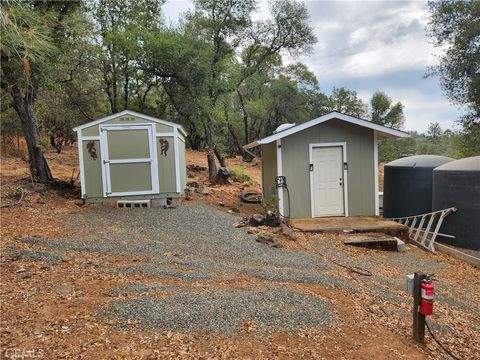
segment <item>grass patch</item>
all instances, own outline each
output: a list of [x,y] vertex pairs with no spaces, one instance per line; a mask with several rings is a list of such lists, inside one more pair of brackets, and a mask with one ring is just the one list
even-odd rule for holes
[[237,167],[238,168],[230,168],[229,171],[231,177],[240,182],[247,182],[251,186],[255,185],[255,181],[247,174],[246,175],[245,170],[246,169]]

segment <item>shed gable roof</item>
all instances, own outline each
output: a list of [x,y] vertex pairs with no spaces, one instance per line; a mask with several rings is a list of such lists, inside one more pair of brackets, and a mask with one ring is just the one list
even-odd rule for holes
[[182,126],[178,124],[139,113],[129,110],[124,110],[124,111],[107,116],[90,122],[84,124],[77,127],[73,128],[74,131],[78,131],[89,127],[94,126],[113,119],[123,116],[127,115],[134,116],[140,118],[157,123],[165,125],[171,126],[178,129],[184,136],[188,136],[188,135]]
[[361,119],[348,115],[337,112],[332,112],[315,119],[308,121],[267,137],[253,142],[244,146],[245,149],[249,149],[259,145],[270,143],[293,134],[330,120],[336,119],[357,125],[375,130],[380,134],[388,138],[403,137],[410,137],[408,133],[381,125],[373,123],[373,122]]

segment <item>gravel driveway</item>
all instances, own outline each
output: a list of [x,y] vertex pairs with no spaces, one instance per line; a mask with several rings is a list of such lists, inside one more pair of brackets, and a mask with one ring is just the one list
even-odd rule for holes
[[[107,256],[121,256],[132,260],[132,265],[116,267],[105,264],[104,269],[114,274],[147,276],[147,282],[132,281],[128,286],[111,290],[114,300],[98,310],[104,318],[117,320],[121,324],[136,322],[143,328],[152,328],[164,331],[209,331],[221,334],[231,334],[237,332],[245,322],[254,322],[257,333],[264,333],[330,326],[338,320],[329,300],[285,285],[292,284],[314,284],[322,287],[355,293],[360,290],[356,282],[349,281],[335,265],[317,254],[310,252],[273,248],[255,241],[255,236],[233,226],[239,219],[232,215],[197,203],[173,209],[158,208],[121,210],[100,206],[81,213],[65,216],[64,222],[70,230],[68,235],[61,239],[49,239],[27,238],[24,242],[50,250],[55,261],[71,251],[93,253]],[[316,249],[334,260],[372,270],[392,264],[406,273],[415,269],[421,260],[425,269],[437,271],[442,265],[411,254],[392,253],[386,257],[369,257],[369,262],[362,262],[319,242]],[[409,303],[403,292],[403,278],[383,279],[376,275],[364,279],[362,288],[369,287],[373,295],[394,303]],[[472,310],[470,305],[445,296],[444,301],[459,309]],[[241,278],[251,285],[241,289],[218,286],[225,283],[234,284]],[[40,260],[47,255],[43,253],[37,256]],[[35,258],[36,254],[28,253],[28,257]],[[173,279],[176,285],[171,285]]]
[[[305,328],[317,328],[332,324],[335,320],[330,303],[318,297],[273,284],[257,289],[224,289],[212,286],[198,286],[198,282],[217,283],[248,277],[254,280],[320,284],[325,287],[351,289],[351,285],[345,279],[333,274],[334,267],[324,262],[319,256],[305,252],[273,248],[255,241],[255,236],[233,226],[239,220],[235,216],[198,204],[171,209],[154,208],[150,209],[120,210],[105,207],[97,207],[83,213],[66,216],[65,221],[72,229],[68,237],[56,240],[32,238],[23,240],[28,243],[48,248],[59,254],[74,251],[94,253],[109,256],[123,256],[136,261],[134,265],[112,268],[106,265],[106,271],[128,275],[144,275],[158,279],[160,283],[134,283],[122,289],[113,289],[112,294],[122,297],[105,306],[100,312],[105,317],[125,322],[132,320],[138,321],[144,328],[178,331],[204,330],[220,333],[235,333],[244,321],[254,321],[258,333]],[[161,284],[161,279],[176,279],[189,286],[170,286]]]

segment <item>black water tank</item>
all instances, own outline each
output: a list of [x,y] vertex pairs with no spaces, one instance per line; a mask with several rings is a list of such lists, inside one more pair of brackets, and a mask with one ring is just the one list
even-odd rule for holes
[[383,205],[383,214],[384,218],[391,218],[404,217],[432,212],[432,173],[434,168],[454,160],[447,157],[432,155],[416,155],[395,160],[385,165],[384,170]]
[[456,239],[438,238],[440,241],[457,246],[475,250],[480,250],[480,156],[477,156],[458,160],[438,167],[433,172],[433,187],[432,206],[433,210],[438,210],[450,207],[456,207],[458,211],[447,216],[442,225],[441,232],[447,234],[456,236]]

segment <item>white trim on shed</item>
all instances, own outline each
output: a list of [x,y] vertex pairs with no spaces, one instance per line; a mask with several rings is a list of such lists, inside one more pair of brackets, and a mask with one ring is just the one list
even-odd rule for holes
[[[309,144],[309,163],[312,164],[313,162],[313,149],[319,147],[342,147],[343,163],[342,165],[343,169],[343,192],[344,208],[344,212],[343,216],[347,217],[349,216],[348,201],[348,171],[344,164],[348,163],[347,158],[347,142],[333,142],[331,143],[317,143]],[[313,188],[314,180],[313,175],[314,175],[313,171],[310,171],[310,189],[311,211],[311,218],[315,217],[314,214],[314,192]]]
[[157,123],[164,125],[170,126],[179,130],[182,135],[187,136],[186,132],[181,125],[171,122],[153,117],[139,113],[129,110],[124,110],[124,111],[110,115],[82,125],[76,127],[72,129],[77,132],[80,130],[97,125],[110,120],[123,116],[128,115],[140,118]]
[[361,119],[348,115],[337,112],[333,112],[290,128],[262,139],[253,142],[244,146],[244,149],[249,149],[259,145],[266,144],[273,142],[293,134],[330,120],[336,119],[348,122],[353,124],[372,129],[385,138],[406,137],[410,136],[408,133],[377,124],[370,121]]

